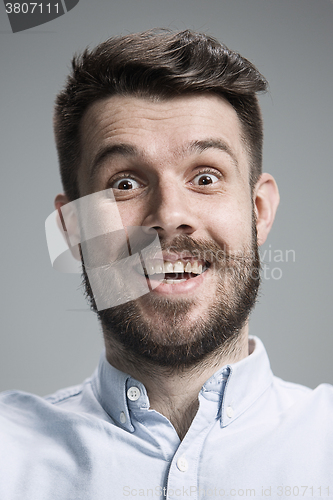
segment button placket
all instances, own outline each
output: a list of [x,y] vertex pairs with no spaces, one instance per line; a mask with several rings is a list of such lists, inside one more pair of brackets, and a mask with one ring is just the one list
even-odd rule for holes
[[[179,498],[185,498],[189,497],[193,500],[199,500],[198,479],[198,468],[200,464],[200,457],[207,434],[210,433],[211,425],[205,425],[205,430],[198,433],[196,427],[191,426],[186,436],[179,446],[177,456],[174,457],[169,471],[167,483],[167,495],[166,500],[176,500]],[[202,429],[202,427],[206,422],[206,417],[202,414],[201,421],[197,426]]]

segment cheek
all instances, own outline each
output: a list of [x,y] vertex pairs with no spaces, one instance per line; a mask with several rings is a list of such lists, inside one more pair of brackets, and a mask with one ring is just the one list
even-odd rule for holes
[[143,206],[138,203],[121,203],[116,202],[121,221],[124,227],[128,227],[141,226],[143,225],[145,211]]
[[220,246],[225,246],[228,251],[238,251],[251,244],[252,236],[252,209],[251,205],[246,206],[237,204],[233,204],[230,206],[223,206],[222,204],[214,209],[216,210],[211,210],[203,215],[204,218],[203,223],[206,230],[210,237],[214,239]]

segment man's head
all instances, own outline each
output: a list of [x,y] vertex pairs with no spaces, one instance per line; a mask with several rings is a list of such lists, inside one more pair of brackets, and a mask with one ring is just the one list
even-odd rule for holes
[[[143,227],[158,232],[164,263],[153,258],[146,265],[157,280],[166,279],[148,294],[121,306],[99,311],[107,345],[122,345],[133,355],[160,365],[189,366],[223,347],[232,345],[244,329],[258,291],[260,266],[256,244],[264,242],[274,219],[278,198],[275,182],[268,174],[261,174],[262,122],[255,92],[265,88],[265,81],[250,63],[213,40],[201,35],[186,32],[175,35],[151,33],[110,40],[93,51],[75,60],[73,73],[64,92],[58,97],[55,124],[65,195],[59,195],[56,200],[57,209],[75,197],[111,190],[124,227]],[[114,205],[101,197],[96,213],[100,213],[102,224],[112,218]],[[86,289],[94,308],[94,294],[85,271]],[[138,280],[146,280],[133,269],[129,271]],[[103,282],[99,293],[108,294],[108,288]]]

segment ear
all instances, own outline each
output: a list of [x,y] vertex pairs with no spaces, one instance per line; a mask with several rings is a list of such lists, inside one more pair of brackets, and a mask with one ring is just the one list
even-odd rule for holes
[[262,245],[265,241],[272,226],[280,199],[277,185],[273,177],[267,173],[263,173],[254,188],[254,205],[255,209],[258,245]]
[[65,235],[68,246],[74,258],[81,261],[78,243],[80,242],[79,224],[78,223],[77,216],[75,211],[70,209],[65,211],[66,217],[64,218],[61,210],[60,209],[64,206],[71,202],[65,194],[58,194],[55,199],[54,202],[55,207],[58,212],[59,216],[57,221],[61,230],[61,232]]

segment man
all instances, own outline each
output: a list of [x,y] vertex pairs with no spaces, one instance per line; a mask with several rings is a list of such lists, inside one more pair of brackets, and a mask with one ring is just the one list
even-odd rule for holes
[[106,346],[96,373],[80,386],[60,391],[45,399],[17,392],[4,393],[0,401],[2,438],[0,499],[104,499],[129,497],[204,498],[208,496],[229,498],[242,496],[284,498],[295,496],[326,498],[333,494],[332,448],[332,387],[322,385],[314,391],[273,377],[265,349],[258,338],[248,336],[248,321],[258,293],[260,266],[257,247],[265,241],[273,222],[280,197],[273,177],[261,172],[262,122],[256,93],[266,90],[266,81],[251,63],[208,36],[187,32],[151,32],[114,38],[75,58],[71,75],[57,99],[54,124],[64,193],[55,198],[59,226],[75,257],[82,262],[86,293],[103,329]]

